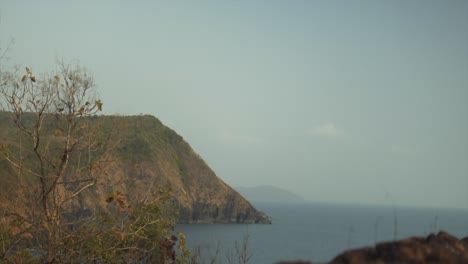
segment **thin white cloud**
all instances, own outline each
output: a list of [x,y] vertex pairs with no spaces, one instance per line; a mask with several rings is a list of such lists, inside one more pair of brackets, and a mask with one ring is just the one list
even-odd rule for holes
[[336,139],[341,138],[344,136],[344,132],[340,129],[333,123],[332,122],[328,122],[317,126],[311,129],[310,130],[309,132],[311,135],[325,138]]

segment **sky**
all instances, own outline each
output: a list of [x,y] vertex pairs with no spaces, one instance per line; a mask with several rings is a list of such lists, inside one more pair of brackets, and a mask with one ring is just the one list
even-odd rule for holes
[[397,0],[393,1],[165,1],[18,1],[2,0],[0,4],[0,48],[8,48],[8,65],[30,66],[34,72],[51,72],[57,68],[57,60],[79,63],[93,73],[106,114],[132,115],[151,114],[183,136],[221,178],[232,186],[272,185],[292,191],[313,202],[351,203],[411,206],[468,208],[468,1]]

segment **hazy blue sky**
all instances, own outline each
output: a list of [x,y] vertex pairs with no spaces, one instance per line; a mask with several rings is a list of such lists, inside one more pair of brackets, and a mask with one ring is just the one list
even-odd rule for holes
[[153,114],[183,136],[224,181],[234,186],[273,185],[289,189],[313,201],[391,204],[391,196],[397,205],[447,206],[468,208],[468,1],[188,1],[184,2],[130,1],[4,1],[0,5],[0,46],[5,47],[10,39],[15,39],[10,51],[10,64],[29,65],[36,72],[53,71],[56,59],[77,60],[94,74],[103,101],[106,114]]

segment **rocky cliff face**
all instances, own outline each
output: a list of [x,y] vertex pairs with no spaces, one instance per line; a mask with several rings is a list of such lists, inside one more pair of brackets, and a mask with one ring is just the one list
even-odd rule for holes
[[[80,206],[86,208],[104,203],[106,193],[116,189],[127,194],[129,199],[156,196],[160,187],[170,187],[174,208],[179,215],[178,222],[183,223],[271,223],[270,218],[257,210],[244,198],[219,178],[181,136],[161,123],[158,119],[152,116],[134,116],[128,117],[108,116],[94,117],[93,121],[100,125],[99,137],[104,138],[109,135],[114,144],[111,150],[103,154],[108,161],[105,166],[104,174],[100,180],[103,184],[90,195],[83,197]],[[7,117],[8,113],[0,112],[0,142],[14,141],[15,129]],[[10,175],[4,161],[0,173],[1,182],[11,182]]]

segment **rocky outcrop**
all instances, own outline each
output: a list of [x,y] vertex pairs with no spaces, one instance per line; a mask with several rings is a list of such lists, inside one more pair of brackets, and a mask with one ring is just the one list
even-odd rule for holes
[[[464,264],[468,263],[468,237],[459,239],[441,230],[437,235],[433,234],[426,237],[413,237],[397,241],[379,243],[375,246],[349,250],[335,257],[329,264],[442,264]],[[317,262],[301,261],[287,261],[283,262],[279,262],[276,264],[311,264]]]
[[[100,183],[94,192],[82,197],[79,203],[79,211],[86,212],[106,205],[105,201],[109,192],[118,191],[127,195],[129,200],[145,199],[157,196],[161,188],[169,187],[173,202],[172,209],[176,211],[179,223],[258,223],[271,224],[271,218],[255,209],[246,199],[220,179],[183,138],[171,129],[163,125],[156,117],[147,115],[139,116],[100,116],[90,117],[91,125],[96,126],[98,140],[104,142],[110,138],[112,142],[110,150],[102,153],[106,161],[104,167],[100,168],[104,174],[99,177]],[[9,117],[9,113],[0,111],[0,143],[13,144],[17,139],[17,129]],[[0,187],[0,202],[8,202],[8,197],[2,195],[4,187],[10,190],[8,183],[15,181],[7,162],[0,160],[0,180],[7,184]],[[43,129],[47,131],[56,131],[53,129]],[[29,118],[27,113],[24,118]]]
[[414,237],[398,241],[379,243],[374,247],[370,247],[346,251],[332,260],[329,264],[366,264],[403,263],[414,264],[437,263],[465,264],[468,263],[468,237],[461,240],[443,231],[436,235],[432,234],[426,237]]

